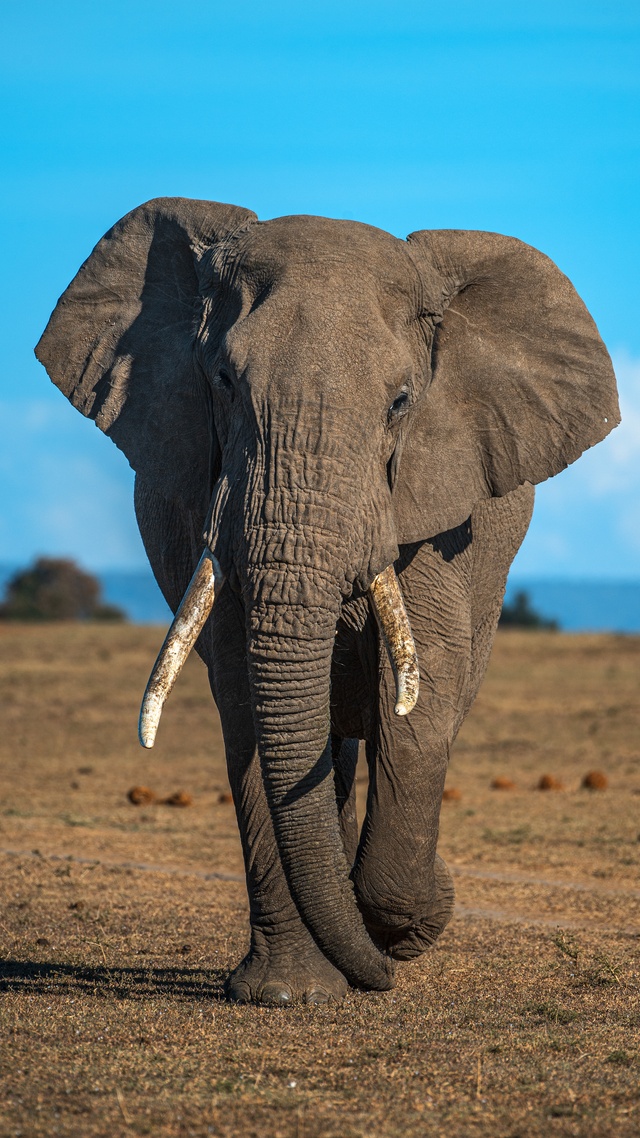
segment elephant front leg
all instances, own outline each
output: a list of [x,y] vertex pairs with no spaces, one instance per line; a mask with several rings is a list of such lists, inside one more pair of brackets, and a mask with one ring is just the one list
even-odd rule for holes
[[221,595],[206,633],[205,655],[208,664],[212,690],[220,712],[227,756],[228,772],[241,835],[250,908],[251,939],[248,954],[228,979],[226,989],[229,997],[237,1001],[284,1005],[299,1001],[318,1003],[342,999],[349,987],[344,977],[324,956],[301,919],[290,893],[278,851],[264,789],[254,733],[244,643],[244,624],[241,606],[227,587]]
[[394,715],[395,683],[384,649],[380,649],[378,730],[367,746],[370,781],[367,814],[353,875],[359,904],[372,938],[394,958],[406,960],[421,954],[437,939],[452,916],[454,905],[454,885],[444,861],[437,854],[439,817],[450,748],[467,707],[472,640],[470,632],[469,604],[460,572],[430,546],[421,548],[399,578],[417,646],[421,677],[419,698],[411,714],[401,717]]
[[[453,881],[445,863],[436,851],[440,807],[447,764],[448,749],[444,743],[434,744],[427,754],[420,754],[418,761],[424,769],[412,771],[412,749],[396,739],[393,750],[387,750],[381,739],[378,746],[369,747],[370,785],[368,808],[354,879],[359,904],[372,939],[394,959],[409,960],[423,953],[435,942],[452,916],[455,898]],[[413,788],[403,785],[405,778]],[[415,790],[419,779],[421,791]],[[406,779],[410,772],[416,777]]]

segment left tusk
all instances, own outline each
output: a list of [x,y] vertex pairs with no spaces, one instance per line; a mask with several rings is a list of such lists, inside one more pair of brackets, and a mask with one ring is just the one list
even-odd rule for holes
[[419,671],[416,649],[400,586],[393,565],[389,565],[384,571],[375,577],[369,588],[373,608],[389,657],[396,682],[396,694],[395,715],[402,716],[408,714],[417,702],[419,690]]
[[215,599],[225,580],[218,562],[209,550],[205,549],[174,618],[156,661],[147,685],[141,707],[139,722],[139,741],[146,748],[153,747],[163,707],[188,656],[212,610]]

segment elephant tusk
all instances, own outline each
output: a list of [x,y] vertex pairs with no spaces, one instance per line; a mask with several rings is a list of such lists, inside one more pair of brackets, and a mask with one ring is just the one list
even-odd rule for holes
[[177,678],[211,611],[216,597],[225,580],[218,562],[209,550],[205,549],[174,618],[153,668],[142,701],[139,722],[139,740],[144,748],[153,747],[164,703],[169,695]]
[[401,716],[408,714],[416,706],[419,690],[419,673],[416,649],[400,586],[393,565],[389,565],[384,571],[375,577],[369,588],[372,605],[389,657],[396,682],[396,695],[395,714]]

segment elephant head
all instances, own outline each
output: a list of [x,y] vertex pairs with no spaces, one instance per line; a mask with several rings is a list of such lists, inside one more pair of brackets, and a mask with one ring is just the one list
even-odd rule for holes
[[248,210],[207,202],[159,198],[127,214],[100,242],[60,300],[36,351],[60,390],[122,448],[138,476],[199,522],[204,553],[157,664],[143,714],[143,741],[151,744],[163,699],[204,623],[223,579],[243,597],[254,721],[266,790],[282,860],[301,914],[326,954],[353,983],[388,987],[387,963],[370,942],[357,910],[339,835],[328,742],[330,668],[337,620],[344,598],[369,590],[398,673],[397,713],[409,711],[417,680],[411,636],[393,569],[399,545],[428,539],[467,520],[477,501],[549,478],[606,435],[619,420],[612,366],[595,326],[571,284],[544,255],[512,238],[482,232],[420,231],[404,242],[368,225],[303,216],[261,222]]

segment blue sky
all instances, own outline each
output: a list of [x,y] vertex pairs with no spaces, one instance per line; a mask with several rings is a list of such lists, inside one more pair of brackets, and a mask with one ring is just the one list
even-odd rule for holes
[[554,577],[640,578],[640,324],[636,271],[640,261],[640,7],[637,3],[539,3],[522,12],[512,3],[347,2],[192,4],[111,0],[109,4],[4,0],[0,20],[1,202],[3,347],[0,369],[0,561],[23,562],[39,552],[69,554],[92,568],[144,565],[131,504],[132,477],[123,455],[55,391],[31,353],[57,298],[102,233],[121,215],[147,198],[168,194],[224,200],[255,209],[262,218],[296,212],[355,218],[403,235],[417,228],[477,228],[510,233],[543,249],[569,275],[590,308],[617,365],[625,422],[609,440],[539,491],[535,518],[516,566],[520,574]]

